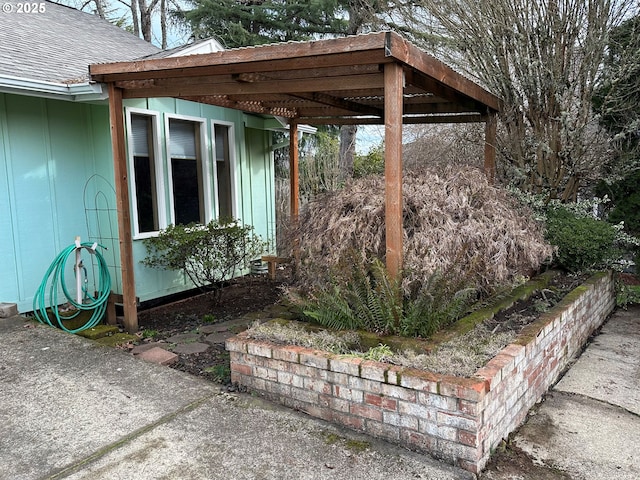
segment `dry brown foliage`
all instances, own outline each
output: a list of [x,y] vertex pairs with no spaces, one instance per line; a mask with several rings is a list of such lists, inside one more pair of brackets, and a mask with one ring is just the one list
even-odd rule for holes
[[[552,247],[545,243],[540,225],[502,189],[489,185],[482,171],[469,167],[455,167],[437,171],[426,169],[405,172],[403,184],[404,208],[404,287],[413,289],[417,280],[421,284],[438,272],[459,285],[473,286],[485,292],[491,292],[495,287],[511,283],[519,276],[528,276],[539,268],[541,263],[551,255]],[[305,207],[301,214],[297,231],[300,241],[300,264],[298,268],[300,283],[310,287],[325,280],[332,267],[343,264],[354,249],[368,257],[374,256],[385,260],[384,177],[370,176],[349,182],[343,190],[319,196]]]

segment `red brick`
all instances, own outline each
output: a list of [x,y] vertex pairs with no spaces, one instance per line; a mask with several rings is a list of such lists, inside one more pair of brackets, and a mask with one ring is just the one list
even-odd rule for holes
[[232,372],[236,372],[241,374],[244,375],[252,375],[253,371],[252,367],[250,365],[246,365],[234,363],[233,362],[230,366]]
[[329,369],[334,372],[346,374],[354,376],[359,376],[360,372],[359,368],[361,363],[363,362],[363,358],[349,358],[342,357],[338,358],[329,358]]
[[270,344],[262,343],[258,343],[252,342],[247,344],[247,352],[252,355],[263,357],[272,358],[272,349]]
[[487,391],[492,391],[496,389],[498,385],[502,380],[501,369],[497,366],[493,366],[489,364],[476,371],[475,376],[481,378],[485,380],[485,387]]
[[373,380],[380,382],[385,382],[387,378],[386,374],[389,367],[388,365],[380,362],[370,361],[363,361],[360,366],[360,376],[363,378]]
[[458,435],[458,441],[464,445],[474,447],[478,446],[478,434],[476,433],[468,432],[463,430],[459,430]]
[[226,350],[232,352],[238,352],[247,353],[247,347],[246,340],[239,336],[235,336],[230,338],[226,340],[225,345]]
[[300,352],[300,364],[324,370],[328,370],[328,356],[323,354],[317,353],[311,350],[307,350],[307,352]]
[[370,419],[382,422],[382,411],[376,408],[371,407],[360,404],[352,404],[350,407],[350,413],[353,415]]
[[433,437],[412,431],[403,429],[400,433],[400,438],[403,444],[416,448],[421,451],[426,452],[431,452],[435,445],[437,441]]
[[433,393],[437,393],[438,387],[438,382],[442,377],[442,376],[414,369],[404,369],[400,375],[400,386],[416,390]]
[[447,376],[438,382],[439,394],[444,396],[460,398],[473,401],[478,401],[482,399],[487,391],[487,387],[485,382],[480,380],[449,376]]
[[506,373],[509,373],[515,365],[515,360],[513,356],[501,352],[488,362],[486,365],[495,368],[500,368],[502,377],[504,379]]
[[364,426],[364,420],[356,416],[346,414],[342,414],[334,411],[333,414],[333,419],[337,422],[345,426],[352,428],[352,429],[363,430]]
[[148,362],[154,363],[162,365],[170,365],[174,363],[178,360],[178,355],[159,347],[154,347],[137,355],[137,358],[144,360]]
[[480,414],[480,404],[476,402],[472,402],[461,398],[458,402],[458,411],[466,415],[476,417]]
[[299,356],[301,351],[305,351],[304,347],[296,346],[274,346],[272,350],[272,354],[274,359],[280,360],[292,363],[299,363]]
[[387,398],[380,395],[365,393],[364,398],[365,403],[388,410],[397,410],[397,400],[391,398]]

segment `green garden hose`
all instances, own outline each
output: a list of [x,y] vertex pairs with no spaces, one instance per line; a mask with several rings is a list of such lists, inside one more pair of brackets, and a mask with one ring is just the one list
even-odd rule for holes
[[[93,327],[99,323],[104,316],[107,306],[107,302],[111,289],[111,279],[105,259],[96,249],[96,246],[105,247],[94,243],[81,243],[69,245],[54,260],[47,271],[34,297],[33,306],[34,315],[39,322],[59,328],[70,333],[75,333]],[[85,285],[82,289],[84,300],[79,304],[69,292],[65,280],[65,269],[69,256],[75,253],[78,248],[87,250],[96,257],[98,265],[98,283],[95,296],[90,296]],[[93,310],[92,315],[86,323],[78,328],[72,329],[66,328],[62,321],[68,321],[74,319],[83,312]],[[75,308],[74,313],[60,312],[60,303],[57,296],[61,286],[68,304]],[[45,300],[48,285],[50,308],[46,305]]]

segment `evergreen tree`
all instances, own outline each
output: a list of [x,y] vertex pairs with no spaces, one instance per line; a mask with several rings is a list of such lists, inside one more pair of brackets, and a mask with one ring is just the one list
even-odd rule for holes
[[193,9],[177,12],[176,16],[190,27],[195,39],[215,37],[228,48],[296,40],[306,40],[326,35],[341,35],[347,32],[348,20],[344,7],[344,1],[336,0],[313,0],[306,2],[283,0],[190,0]]

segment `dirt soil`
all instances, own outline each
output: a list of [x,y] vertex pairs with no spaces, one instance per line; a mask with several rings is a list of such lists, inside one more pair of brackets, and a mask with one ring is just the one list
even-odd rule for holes
[[492,318],[484,322],[487,327],[491,329],[494,333],[508,331],[513,331],[517,333],[525,326],[536,320],[540,314],[549,310],[563,298],[568,293],[589,278],[590,274],[582,274],[578,275],[559,272],[550,282],[546,288],[537,292],[525,300],[521,300],[515,303],[511,308],[501,311]]
[[[160,306],[140,311],[138,317],[140,328],[141,344],[153,342],[166,343],[166,348],[172,349],[172,339],[181,334],[200,334],[199,342],[208,337],[210,346],[204,353],[178,353],[179,359],[171,367],[223,384],[230,383],[229,356],[224,347],[224,338],[242,330],[249,321],[236,321],[248,314],[260,311],[274,304],[280,299],[282,282],[270,280],[263,276],[248,276],[238,279],[223,288],[221,302],[215,302],[215,297],[212,293],[202,294]],[[218,333],[218,338],[211,341],[211,333]]]

